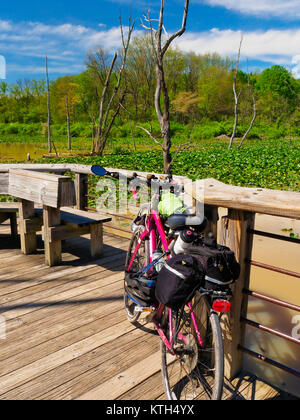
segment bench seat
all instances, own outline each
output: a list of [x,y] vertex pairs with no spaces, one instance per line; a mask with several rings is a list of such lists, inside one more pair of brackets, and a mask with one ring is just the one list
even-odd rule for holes
[[[60,247],[60,242],[63,240],[87,234],[90,234],[91,257],[96,258],[100,257],[103,251],[103,223],[111,221],[111,217],[105,216],[106,215],[94,214],[89,212],[66,207],[62,207],[59,212],[60,224],[53,226],[49,226],[46,231],[44,225],[42,228],[44,241],[49,243],[53,247],[57,246]],[[37,208],[35,210],[35,218],[40,222],[34,224],[42,226],[43,222],[43,209]],[[47,265],[53,265],[52,263]]]

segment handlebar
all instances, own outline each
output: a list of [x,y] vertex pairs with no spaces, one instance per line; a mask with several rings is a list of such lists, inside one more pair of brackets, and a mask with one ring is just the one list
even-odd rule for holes
[[[151,182],[153,181],[157,181],[161,183],[170,183],[174,180],[173,179],[172,175],[170,174],[165,177],[160,176],[162,177],[159,178],[153,174],[147,174],[146,177],[139,176],[135,171],[132,176],[127,178],[129,182],[135,179],[139,179],[147,183],[148,186],[151,186]],[[119,172],[109,171],[102,167],[97,165],[92,165],[91,170],[95,175],[102,176],[106,176],[111,177],[115,179],[119,179],[121,174],[123,173]]]
[[[168,184],[171,190],[171,192],[175,192],[175,188],[177,184],[173,179],[171,174],[166,175],[165,177],[161,176],[159,178],[153,174],[147,174],[146,177],[139,176],[135,171],[132,176],[127,178],[127,182],[129,183],[135,180],[139,180],[146,184],[149,188],[154,186],[158,194],[163,190],[164,186]],[[116,179],[120,179],[120,175],[122,176],[121,172],[108,171],[104,168],[95,164],[90,170],[96,175],[101,176],[107,176]],[[137,199],[139,198],[137,192],[139,188],[139,185],[131,186],[131,190],[134,198]]]

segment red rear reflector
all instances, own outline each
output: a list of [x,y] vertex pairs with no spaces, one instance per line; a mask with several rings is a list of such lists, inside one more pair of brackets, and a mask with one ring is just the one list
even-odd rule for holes
[[223,300],[219,299],[214,301],[212,307],[214,311],[225,313],[229,311],[231,306],[230,302],[226,300]]

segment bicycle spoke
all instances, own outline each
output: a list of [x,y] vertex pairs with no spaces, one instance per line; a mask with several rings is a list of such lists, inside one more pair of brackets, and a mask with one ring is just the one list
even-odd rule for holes
[[203,348],[199,345],[193,324],[190,318],[191,314],[188,308],[183,314],[182,319],[174,319],[174,323],[178,322],[177,326],[178,332],[186,340],[178,339],[173,346],[175,356],[168,355],[162,345],[162,364],[163,377],[167,395],[169,399],[216,399],[220,398],[223,381],[223,348],[220,344],[221,336],[214,315],[204,308],[206,321],[203,321],[200,325],[202,331],[205,327],[204,343]]

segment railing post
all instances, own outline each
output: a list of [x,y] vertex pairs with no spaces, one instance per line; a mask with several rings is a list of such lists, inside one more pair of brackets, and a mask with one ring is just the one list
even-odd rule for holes
[[88,175],[86,174],[76,173],[75,176],[75,182],[76,202],[76,208],[80,210],[84,210],[87,206],[87,202],[88,186],[87,181],[88,183]]
[[243,292],[243,288],[249,289],[250,271],[250,264],[246,261],[251,259],[251,255],[253,242],[253,235],[248,234],[248,228],[254,229],[255,213],[238,210],[228,209],[228,216],[222,218],[220,236],[220,242],[232,249],[235,253],[237,259],[241,266],[241,271],[239,279],[233,284],[233,297],[231,303],[231,308],[230,312],[222,317],[222,326],[224,337],[225,369],[225,377],[231,379],[237,375],[243,368],[243,359],[242,352],[238,349],[238,345],[244,343],[245,330],[245,326],[241,321],[241,316],[246,316],[247,311],[248,297]]
[[217,239],[218,227],[218,223],[219,217],[218,212],[218,208],[217,206],[205,205],[204,212],[208,220],[208,224],[206,228],[205,233],[206,234],[212,233],[215,239]]

